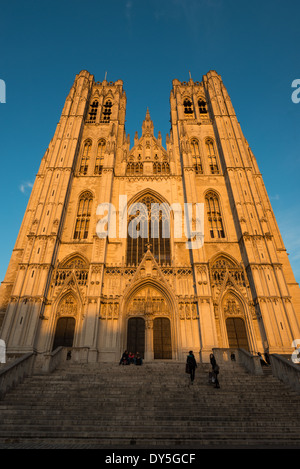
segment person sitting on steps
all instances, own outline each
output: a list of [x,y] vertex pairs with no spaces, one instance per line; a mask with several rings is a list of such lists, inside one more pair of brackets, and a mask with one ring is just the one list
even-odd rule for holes
[[131,364],[135,362],[135,357],[134,353],[130,352],[129,352],[128,356],[129,362],[129,364]]
[[119,365],[129,365],[129,355],[127,350],[125,350],[120,360]]
[[138,352],[137,351],[135,358],[135,363],[137,366],[141,366],[143,362],[142,359],[142,358]]

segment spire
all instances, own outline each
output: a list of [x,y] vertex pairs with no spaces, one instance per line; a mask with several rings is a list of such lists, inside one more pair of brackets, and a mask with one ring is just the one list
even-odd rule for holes
[[153,134],[154,128],[153,123],[150,116],[149,108],[147,106],[147,109],[145,119],[142,126],[142,135],[145,135],[145,133],[150,133],[152,136]]
[[146,115],[145,119],[146,121],[150,121],[151,120],[150,115],[149,108],[147,107]]

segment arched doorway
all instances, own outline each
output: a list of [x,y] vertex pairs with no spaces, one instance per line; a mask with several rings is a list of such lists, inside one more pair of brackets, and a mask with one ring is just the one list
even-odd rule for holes
[[228,342],[230,348],[242,348],[249,351],[249,346],[246,325],[244,320],[245,316],[245,309],[243,304],[240,298],[233,291],[229,290],[226,294],[223,299],[222,306],[225,320]]
[[172,351],[175,351],[174,344],[174,329],[171,322],[172,315],[168,299],[158,286],[151,283],[147,283],[139,286],[130,297],[126,305],[126,334],[124,338],[124,346],[128,351],[141,353],[144,352],[144,359],[148,361],[155,359],[172,359]]
[[244,349],[248,351],[249,349],[248,341],[247,336],[244,320],[238,317],[226,318],[226,324],[229,346],[231,348],[240,348]]
[[67,347],[72,347],[73,343],[75,327],[75,318],[71,317],[60,317],[57,322],[54,340],[52,350],[56,350],[55,349],[60,346]]
[[134,353],[139,352],[142,358],[144,358],[145,346],[145,320],[141,317],[133,317],[128,319],[127,340],[127,350]]
[[154,359],[172,359],[172,349],[171,336],[170,319],[163,317],[158,317],[154,319],[153,328],[153,339]]
[[75,326],[76,323],[75,318],[77,314],[78,310],[78,303],[75,297],[72,292],[67,292],[61,299],[58,306],[57,311],[58,320],[57,321],[54,339],[52,349],[53,350],[59,346],[72,347],[74,338]]

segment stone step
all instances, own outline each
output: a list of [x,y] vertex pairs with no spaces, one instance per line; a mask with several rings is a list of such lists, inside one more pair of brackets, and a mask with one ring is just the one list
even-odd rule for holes
[[36,438],[10,439],[0,439],[0,449],[94,449],[103,449],[106,454],[110,454],[118,449],[128,451],[132,454],[136,450],[148,450],[149,454],[159,450],[164,450],[167,454],[169,449],[176,452],[184,450],[207,449],[274,449],[298,449],[299,443],[291,437],[284,439],[278,439],[265,437],[263,441],[260,439],[246,437],[223,438],[202,439],[176,438],[169,438],[159,439],[158,437],[149,439],[145,437],[132,438],[124,436],[118,439],[113,437],[107,438],[93,438],[90,436],[86,438],[73,437],[73,438],[56,439],[55,437],[44,439]]
[[289,436],[293,435],[294,439],[300,437],[294,434],[297,427],[296,425],[290,428],[284,428],[268,426],[263,425],[259,426],[254,422],[248,424],[243,427],[231,425],[230,426],[216,425],[189,425],[187,423],[179,428],[177,425],[158,425],[156,426],[144,424],[138,424],[134,426],[125,424],[121,426],[117,425],[102,425],[101,428],[94,426],[87,426],[75,428],[73,424],[67,425],[62,425],[59,429],[40,425],[33,424],[28,427],[17,429],[12,425],[8,425],[6,430],[0,429],[0,437],[4,438],[5,436],[10,438],[18,436],[26,437],[63,437],[70,438],[78,436],[85,437],[92,436],[93,438],[114,437],[119,437],[123,435],[139,437],[138,436],[158,435],[158,431],[160,437],[169,437],[182,436],[187,430],[189,438],[210,438],[211,436],[226,435],[231,439],[233,435],[238,436],[242,433],[249,436],[264,437],[267,432],[268,437],[276,435]]
[[141,367],[112,364],[66,364],[51,375],[35,375],[30,378],[6,395],[0,403],[0,448],[26,443],[27,447],[40,447],[47,444],[92,445],[105,445],[117,447],[137,445],[145,445],[150,447],[203,446],[221,443],[225,446],[233,443],[237,445],[276,444],[295,446],[300,443],[298,428],[300,413],[300,396],[286,387],[270,374],[269,370],[261,376],[253,376],[238,366],[224,367],[220,375],[221,389],[216,389],[208,383],[209,365],[198,365],[194,385],[188,385],[189,377],[184,373],[184,363],[161,362],[145,364]]
[[[293,426],[296,419],[294,414],[276,414],[276,416],[261,416],[261,412],[244,412],[243,418],[237,413],[233,413],[227,412],[217,417],[213,414],[206,413],[202,415],[198,415],[197,418],[190,418],[189,422],[207,422],[218,422],[218,417],[222,424],[233,422],[237,423],[240,422],[243,426],[245,419],[247,422],[254,421],[258,424],[261,422],[270,422],[273,424]],[[16,424],[20,422],[22,425],[29,422],[49,423],[51,420],[51,425],[57,422],[60,426],[62,421],[73,421],[85,423],[84,415],[74,413],[65,415],[63,411],[54,415],[45,414],[43,416],[36,414],[31,415],[24,413],[21,418],[14,414],[7,416],[2,415],[1,422],[14,423]],[[140,414],[138,413],[126,414],[126,421],[135,422],[141,421],[154,422],[182,422],[187,421],[186,415],[178,415],[164,416],[161,414],[152,415],[150,411],[147,413]],[[123,416],[113,416],[108,413],[103,413],[101,416],[88,419],[88,422],[95,423],[108,421],[110,423],[124,421],[125,419]],[[299,423],[299,415],[296,415],[298,421]]]

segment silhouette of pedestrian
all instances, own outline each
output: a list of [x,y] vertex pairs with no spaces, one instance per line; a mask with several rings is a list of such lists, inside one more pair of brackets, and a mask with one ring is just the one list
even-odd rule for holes
[[213,387],[217,388],[220,388],[218,377],[219,373],[219,367],[216,362],[213,369],[213,372],[215,380],[215,386]]
[[269,355],[268,352],[265,352],[264,354],[266,363],[269,365],[271,364],[270,361]]
[[213,369],[216,363],[216,361],[213,353],[211,353],[210,356],[210,361],[212,368]]
[[210,357],[210,363],[212,367],[212,369],[213,370],[209,371],[208,382],[211,383],[209,384],[214,383],[214,379],[213,369],[216,363],[216,361],[214,356],[211,352]]
[[190,351],[188,357],[187,355],[187,360],[186,364],[189,370],[191,382],[192,385],[195,377],[195,370],[197,367],[197,365],[196,360],[194,356],[193,351]]
[[217,388],[220,388],[218,377],[219,371],[219,367],[216,362],[216,360],[213,354],[210,354],[210,361],[212,368],[212,382],[214,382],[215,386],[213,387]]
[[265,362],[260,352],[258,352],[258,355],[260,359],[261,366],[268,366],[267,362]]

